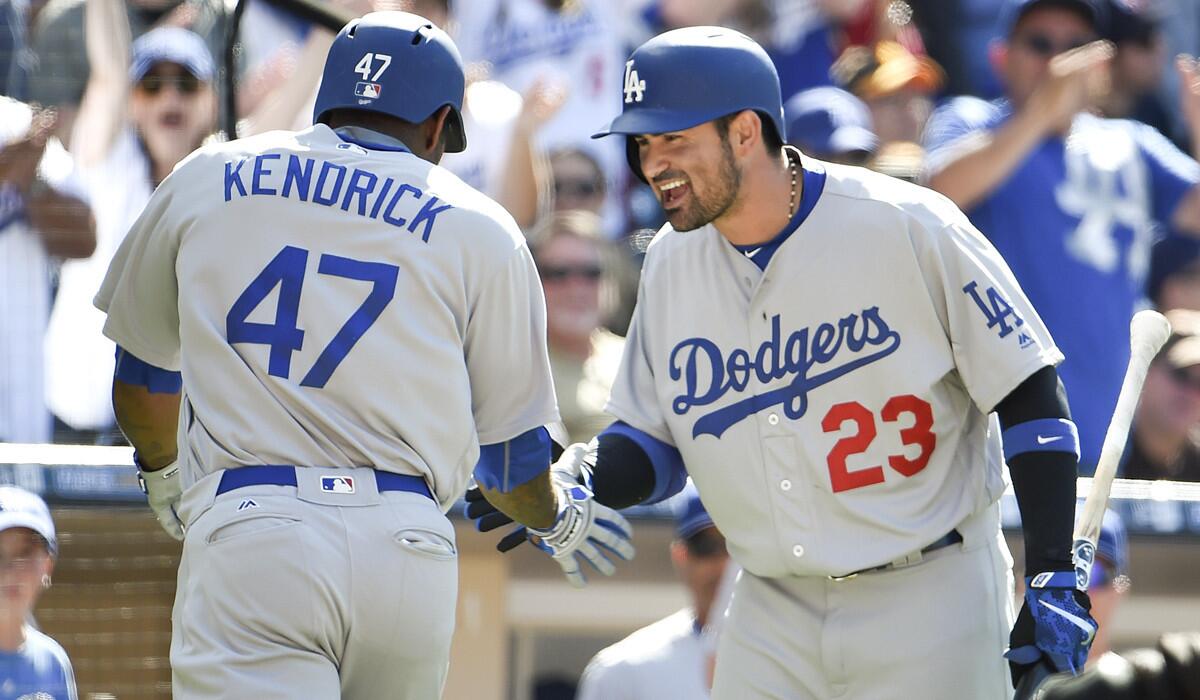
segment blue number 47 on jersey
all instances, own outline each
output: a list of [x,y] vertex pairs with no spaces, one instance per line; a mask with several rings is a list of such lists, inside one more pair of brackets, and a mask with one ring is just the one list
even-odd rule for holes
[[[309,251],[293,246],[286,246],[269,262],[235,301],[226,317],[226,337],[230,345],[241,343],[269,345],[270,349],[268,371],[270,375],[287,379],[290,374],[291,354],[302,348],[305,332],[298,327],[299,306]],[[397,266],[375,262],[366,262],[323,253],[318,264],[318,273],[372,283],[371,289],[364,301],[329,342],[300,382],[302,386],[322,388],[358,341],[377,319],[394,296],[399,270]],[[274,323],[249,322],[247,318],[277,286],[279,291]]]

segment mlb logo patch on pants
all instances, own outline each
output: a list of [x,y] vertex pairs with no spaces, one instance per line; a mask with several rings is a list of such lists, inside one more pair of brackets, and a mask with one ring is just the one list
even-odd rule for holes
[[354,477],[348,476],[322,476],[320,484],[321,486],[321,491],[329,493],[338,493],[351,494],[355,493],[355,488]]

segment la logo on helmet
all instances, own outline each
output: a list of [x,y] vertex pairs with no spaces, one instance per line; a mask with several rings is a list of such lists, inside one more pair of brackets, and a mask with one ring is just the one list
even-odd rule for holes
[[634,67],[634,60],[628,60],[625,66],[624,91],[624,102],[627,104],[635,102],[642,102],[646,84],[644,80],[640,80],[637,71]]

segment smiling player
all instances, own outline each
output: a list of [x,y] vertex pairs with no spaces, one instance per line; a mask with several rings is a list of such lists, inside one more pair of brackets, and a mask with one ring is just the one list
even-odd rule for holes
[[[617,508],[659,500],[677,491],[689,473],[742,572],[718,649],[713,698],[1005,698],[1011,694],[1004,655],[1008,645],[1014,679],[1043,658],[1059,670],[1081,669],[1094,629],[1086,593],[1077,590],[1070,556],[1079,440],[1054,366],[1063,358],[1001,257],[951,202],[931,191],[863,169],[821,162],[784,145],[778,78],[766,53],[746,36],[723,28],[699,27],[666,32],[639,47],[625,64],[624,110],[601,135],[625,137],[630,166],[653,187],[669,219],[649,247],[622,365],[606,410],[619,420],[594,440],[584,461],[598,501]],[[998,508],[1006,456],[1021,510],[1032,584],[1015,627],[1011,599],[1011,561],[1000,532]]]

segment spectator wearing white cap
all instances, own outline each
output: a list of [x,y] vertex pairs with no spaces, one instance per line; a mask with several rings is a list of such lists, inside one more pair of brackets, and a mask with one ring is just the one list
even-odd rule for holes
[[724,607],[713,609],[728,561],[724,538],[714,525],[694,487],[689,484],[684,490],[676,520],[676,538],[671,545],[671,559],[689,595],[690,606],[633,633],[621,641],[599,652],[588,665],[580,681],[577,700],[644,700],[667,698],[686,700],[709,698],[710,681],[707,644],[701,633],[714,616],[724,615]]
[[32,611],[41,593],[51,585],[51,575],[57,554],[57,540],[54,526],[48,507],[39,496],[14,486],[2,486],[0,490],[0,698],[35,698],[39,700],[78,700],[72,668],[67,654],[58,643],[29,624]]
[[130,29],[122,0],[96,0],[86,5],[88,55],[91,68],[70,145],[90,197],[96,222],[96,251],[89,259],[69,261],[62,266],[58,295],[52,310],[46,337],[46,366],[47,404],[58,419],[75,432],[67,441],[108,443],[119,439],[111,406],[111,382],[115,361],[115,345],[101,334],[104,315],[92,306],[92,299],[117,248],[145,205],[157,184],[210,134],[215,123],[214,64],[206,43],[196,33],[177,27],[156,28],[130,43]]

